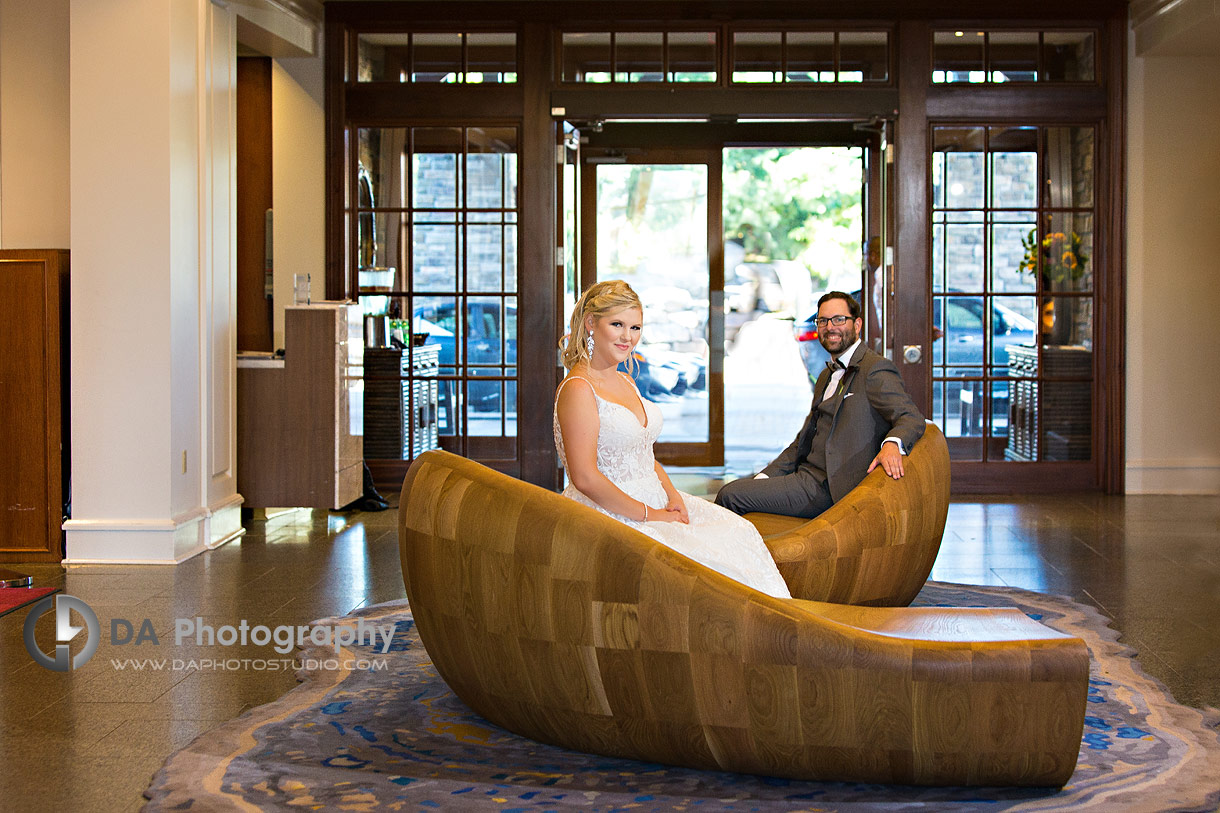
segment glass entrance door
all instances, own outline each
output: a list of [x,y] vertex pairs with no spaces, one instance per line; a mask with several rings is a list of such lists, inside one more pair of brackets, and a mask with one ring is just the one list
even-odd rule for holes
[[624,279],[637,291],[645,307],[644,333],[635,355],[634,377],[642,395],[659,406],[665,420],[655,453],[664,464],[690,466],[721,466],[724,461],[723,384],[723,259],[720,158],[718,150],[635,150],[629,155],[609,153],[582,155],[582,220],[587,231],[583,241],[582,288],[598,280]]

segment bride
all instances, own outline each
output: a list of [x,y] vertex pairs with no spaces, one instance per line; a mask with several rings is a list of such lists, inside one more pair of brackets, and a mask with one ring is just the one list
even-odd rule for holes
[[569,372],[557,389],[553,429],[557,449],[570,481],[563,494],[624,522],[691,559],[762,592],[786,598],[791,595],[760,535],[749,521],[706,500],[678,491],[653,455],[653,445],[661,431],[662,417],[658,406],[642,398],[630,377],[617,369],[629,359],[640,338],[643,324],[642,306],[636,293],[623,281],[612,280],[590,285],[577,302],[571,319],[569,339],[563,349],[563,362]]

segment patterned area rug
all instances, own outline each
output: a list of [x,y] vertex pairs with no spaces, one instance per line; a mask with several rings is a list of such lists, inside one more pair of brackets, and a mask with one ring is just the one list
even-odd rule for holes
[[[968,607],[1017,606],[1033,618],[1087,641],[1092,663],[1088,710],[1077,770],[1062,791],[1001,788],[926,788],[848,783],[818,783],[680,768],[590,755],[537,743],[490,725],[464,706],[437,675],[420,643],[406,601],[378,605],[342,619],[323,619],[316,624],[395,624],[386,670],[345,671],[329,664],[297,674],[304,683],[279,700],[256,709],[205,734],[169,759],[146,792],[148,811],[280,810],[338,809],[358,811],[440,809],[455,810],[916,811],[1213,811],[1220,802],[1220,712],[1203,713],[1176,703],[1161,684],[1144,673],[1103,617],[1091,608],[1066,599],[1012,589],[928,583],[914,605]],[[330,649],[302,652],[302,659],[334,657]],[[372,647],[353,647],[357,658],[374,658]]]

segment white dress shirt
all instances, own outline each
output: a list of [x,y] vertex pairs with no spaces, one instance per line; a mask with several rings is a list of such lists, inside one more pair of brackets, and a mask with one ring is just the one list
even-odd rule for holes
[[[824,391],[822,401],[826,400],[836,393],[846,371],[845,365],[839,361],[844,358],[850,361],[863,339],[858,340],[838,355],[833,357],[833,361],[841,363],[833,371]],[[901,454],[906,455],[907,453],[900,438],[891,436],[884,439],[883,443],[891,442],[896,443]],[[766,473],[760,472],[755,475],[755,479],[765,479],[769,477]]]

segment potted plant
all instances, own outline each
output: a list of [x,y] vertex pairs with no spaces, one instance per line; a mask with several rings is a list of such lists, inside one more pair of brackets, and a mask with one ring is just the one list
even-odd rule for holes
[[[1042,278],[1044,291],[1055,292],[1074,289],[1085,274],[1089,256],[1085,253],[1082,238],[1077,232],[1046,232],[1039,241],[1036,227],[1030,230],[1022,239],[1024,254],[1018,271]],[[1071,328],[1071,317],[1064,297],[1054,297],[1045,300],[1042,309],[1042,330],[1047,344],[1060,345],[1069,343]]]

